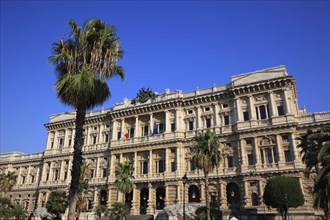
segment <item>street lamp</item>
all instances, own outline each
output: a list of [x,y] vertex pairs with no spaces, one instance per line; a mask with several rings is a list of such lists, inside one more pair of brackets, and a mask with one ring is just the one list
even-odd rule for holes
[[185,174],[182,178],[183,186],[183,220],[185,220],[185,185],[187,182],[188,180],[188,176],[187,178],[186,172]]

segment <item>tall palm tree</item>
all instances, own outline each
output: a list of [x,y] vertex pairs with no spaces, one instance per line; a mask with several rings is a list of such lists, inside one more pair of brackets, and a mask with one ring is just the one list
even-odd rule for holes
[[322,129],[318,131],[319,135],[316,137],[319,137],[319,142],[322,142],[322,146],[319,152],[318,151],[318,156],[317,158],[322,167],[319,172],[317,176],[316,175],[314,190],[314,207],[318,208],[322,208],[324,210],[325,218],[327,220],[329,219],[330,213],[330,157],[330,126],[327,126],[322,128]]
[[46,208],[48,212],[53,214],[56,215],[57,215],[65,213],[66,210],[68,205],[67,197],[67,193],[65,191],[61,190],[56,190],[51,192],[46,204]]
[[23,219],[22,220],[26,218],[28,214],[28,213],[23,206],[18,204],[14,204],[14,205],[11,211],[12,216],[15,217],[15,220],[19,220]]
[[91,177],[90,172],[90,164],[85,161],[84,160],[81,166],[80,185],[80,187],[78,193],[77,209],[78,215],[79,216],[81,211],[84,211],[86,208],[86,194],[88,190],[89,186],[89,181]]
[[197,168],[202,169],[204,173],[205,183],[206,206],[207,210],[207,219],[210,220],[210,213],[209,190],[209,173],[212,172],[215,167],[219,166],[222,159],[222,153],[220,149],[220,145],[218,137],[215,133],[209,130],[204,133],[199,133],[194,137],[195,145],[191,150],[193,157],[192,159],[195,164]]
[[4,193],[5,194],[9,192],[14,186],[17,182],[17,179],[18,175],[14,172],[10,172],[10,171],[6,174],[1,174],[0,177],[0,188]]
[[117,164],[117,165],[115,168],[115,180],[114,184],[117,188],[120,191],[124,194],[132,192],[133,188],[133,184],[132,181],[131,181],[134,169],[132,164],[127,161],[126,162]]
[[119,44],[119,39],[116,35],[115,27],[109,25],[99,19],[93,19],[87,21],[81,29],[72,19],[69,23],[72,31],[69,36],[57,42],[53,43],[52,54],[49,61],[54,64],[58,77],[55,86],[59,99],[64,103],[74,107],[76,111],[75,130],[76,134],[74,142],[73,164],[71,173],[72,177],[69,194],[69,210],[68,219],[73,220],[78,197],[80,175],[81,171],[80,169],[82,162],[83,129],[86,111],[97,105],[102,104],[106,99],[110,97],[110,91],[106,81],[114,76],[118,76],[123,80],[125,76],[123,68],[116,63],[123,57],[123,51]]

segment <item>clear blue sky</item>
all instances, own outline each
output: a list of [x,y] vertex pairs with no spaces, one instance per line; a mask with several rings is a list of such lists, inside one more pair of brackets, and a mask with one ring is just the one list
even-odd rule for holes
[[58,101],[54,88],[55,76],[52,65],[47,61],[51,53],[51,44],[69,32],[68,22],[71,18],[81,25],[91,17],[100,18],[112,25],[116,26],[125,54],[121,64],[126,69],[127,79],[123,82],[115,78],[109,84],[113,97],[104,104],[104,108],[111,107],[114,103],[121,102],[124,97],[133,98],[142,86],[149,87],[161,94],[167,88],[174,90],[192,91],[197,87],[202,88],[229,83],[231,75],[284,64],[297,81],[299,106],[306,106],[309,112],[330,110],[329,81],[329,1],[115,1],[1,1],[1,135],[0,152],[16,151],[35,152],[44,150],[48,132],[44,126],[48,121],[51,114],[72,110]]

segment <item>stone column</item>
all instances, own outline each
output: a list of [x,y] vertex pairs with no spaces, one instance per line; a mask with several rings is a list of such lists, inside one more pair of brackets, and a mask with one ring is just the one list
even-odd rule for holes
[[219,108],[218,104],[214,103],[213,106],[214,116],[213,118],[214,122],[213,120],[214,127],[219,127],[220,125],[220,118],[218,112],[219,114]]
[[121,119],[121,138],[124,138],[124,133],[128,132],[125,130],[125,119]]
[[139,128],[139,119],[138,118],[140,117],[136,116],[135,117],[135,130],[134,128],[135,132],[134,137],[140,137]]
[[153,188],[151,183],[149,183],[148,186],[149,191],[148,194],[148,200],[147,215],[153,215],[154,213],[154,206],[153,202],[154,204],[153,197],[154,197],[153,194]]
[[86,129],[85,144],[88,145],[92,143],[91,140],[92,139],[90,135],[92,129],[93,128],[89,126],[89,127],[84,128]]
[[201,119],[201,111],[202,113],[201,108],[200,106],[196,106],[196,123],[195,121],[196,125],[196,130],[199,130],[203,128],[203,125]]
[[137,151],[135,151],[134,154],[134,177],[137,178],[138,171],[138,167],[137,169],[138,165],[138,160]]
[[117,140],[117,123],[119,123],[115,120],[113,120],[112,135],[112,140]]
[[153,123],[154,125],[153,120],[153,115],[151,112],[150,116],[149,127],[149,137],[153,132]]
[[98,194],[97,187],[95,187],[94,190],[93,207],[93,208],[97,206],[99,204],[98,199]]
[[69,159],[68,161],[67,174],[67,178],[66,182],[71,182],[71,171],[72,163]]
[[71,146],[69,147],[74,146],[75,137],[75,133],[76,133],[75,129],[72,130],[71,141]]
[[271,117],[277,116],[276,109],[276,104],[274,100],[274,96],[273,98],[274,95],[272,91],[270,91],[269,93],[268,91],[269,99],[268,101],[270,106],[270,111],[271,111],[270,113]]
[[64,168],[65,164],[65,160],[64,160],[62,161],[61,162],[60,172],[60,176],[59,180],[62,180],[60,181],[64,180],[64,171],[65,173]]
[[246,169],[247,163],[246,164],[247,160],[246,154],[245,150],[245,147],[243,141],[244,143],[243,139],[240,139],[238,142],[240,148],[241,166],[241,170],[244,171]]
[[286,115],[291,114],[291,108],[288,95],[288,91],[286,88],[284,91],[283,89],[283,95],[284,101],[285,107],[284,105],[285,109]]
[[65,129],[65,130],[64,138],[63,147],[68,147],[69,135],[69,129]]
[[139,188],[138,190],[135,184],[133,186],[133,198],[131,211],[132,215],[137,215],[141,214],[139,212]]
[[178,203],[181,203],[181,187],[178,183],[177,188],[177,198],[176,199]]
[[224,181],[220,181],[220,197],[221,209],[227,209],[227,198],[226,187],[226,183]]
[[205,204],[206,200],[205,189],[205,184],[203,181],[200,185],[200,192],[201,198],[200,199],[201,203]]
[[248,103],[249,108],[249,112],[250,120],[256,120],[256,115],[254,103],[253,96],[251,95],[248,96],[249,100],[249,105]]
[[170,155],[171,153],[170,148],[166,148],[165,151],[165,167],[166,173],[170,173],[171,171],[171,166]]
[[235,99],[236,111],[236,117],[237,117],[235,122],[240,122],[242,121],[242,117],[241,113],[242,113],[240,102],[240,100],[238,97]]
[[277,147],[278,161],[279,166],[282,167],[285,165],[285,161],[283,157],[283,151],[281,137],[280,135],[276,135],[276,143]]
[[259,147],[258,148],[256,138],[252,138],[253,149],[254,153],[255,161],[256,168],[259,168],[261,165],[261,157]]
[[97,157],[96,160],[96,164],[95,177],[96,179],[100,178],[100,169],[99,171],[100,167],[100,160],[104,159],[103,158]]
[[170,205],[169,196],[169,186],[166,182],[165,185],[165,193],[164,197],[166,198],[164,198],[165,206],[166,206]]
[[53,149],[56,148],[54,149],[58,149],[58,131],[55,131],[54,138],[53,143],[54,141],[53,148]]
[[152,150],[150,150],[149,153],[149,176],[152,176],[153,172],[153,161]]
[[48,131],[47,140],[47,144],[46,149],[51,149],[51,140],[53,137],[53,132]]
[[299,157],[297,152],[297,148],[295,140],[295,136],[294,133],[290,133],[290,140],[293,154],[294,160],[295,162],[299,162],[300,163],[301,161]]
[[165,113],[165,133],[167,133],[171,132],[170,117],[170,112],[166,110]]
[[53,163],[55,162],[50,162],[49,173],[49,180],[47,181],[54,181],[53,174]]
[[243,183],[244,189],[244,202],[243,207],[247,207],[251,206],[250,198],[249,193],[249,187],[248,185],[249,183],[246,179]]
[[104,143],[105,141],[104,136],[103,138],[104,124],[100,124],[99,127],[99,133],[97,142],[100,143]]

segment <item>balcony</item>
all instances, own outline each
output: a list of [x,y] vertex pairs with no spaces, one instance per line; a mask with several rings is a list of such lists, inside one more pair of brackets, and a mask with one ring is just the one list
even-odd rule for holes
[[300,125],[301,124],[305,124],[324,121],[330,120],[330,111],[326,111],[328,112],[322,112],[314,113],[304,114],[300,116],[297,118]]

